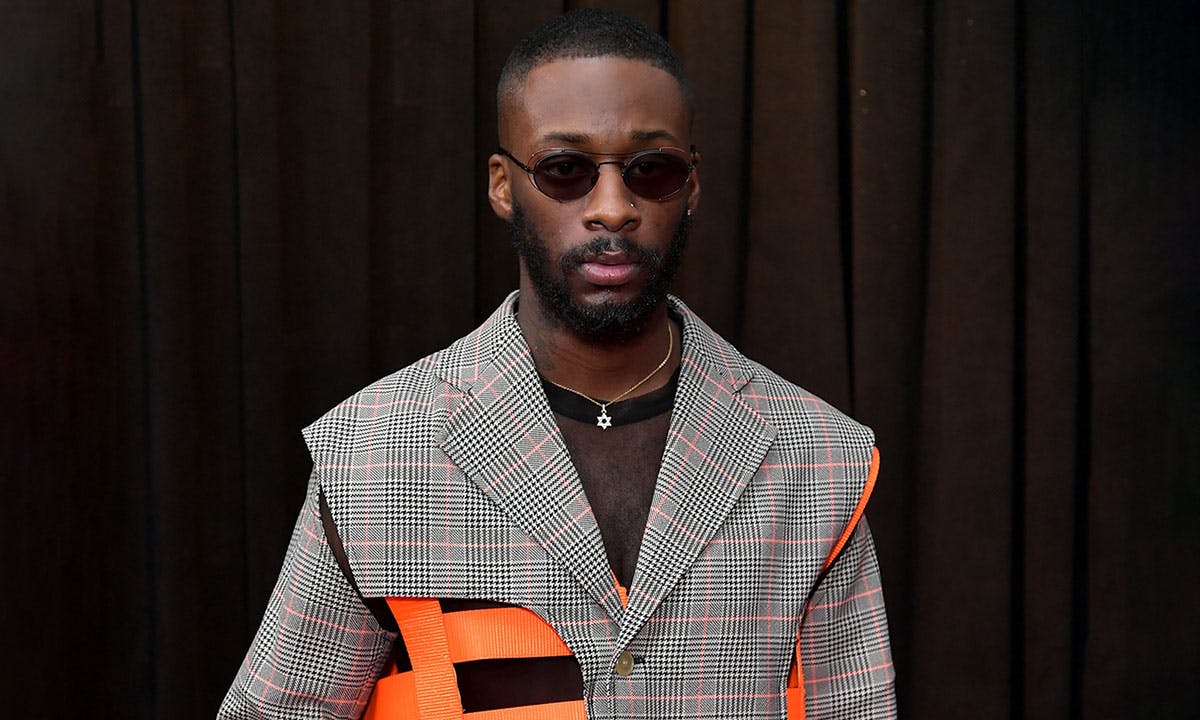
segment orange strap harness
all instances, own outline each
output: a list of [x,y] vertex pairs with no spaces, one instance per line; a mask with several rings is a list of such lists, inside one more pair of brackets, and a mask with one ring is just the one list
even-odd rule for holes
[[517,607],[496,608],[443,613],[438,601],[433,599],[389,598],[388,603],[407,646],[412,671],[388,675],[378,682],[365,716],[366,720],[395,720],[417,718],[421,720],[585,720],[586,714],[583,700],[463,713],[454,667],[455,663],[494,659],[568,656],[572,653],[551,626],[531,611]]
[[[586,720],[585,701],[579,700],[463,713],[454,664],[482,660],[566,656],[573,654],[552,627],[532,611],[518,607],[493,608],[444,613],[437,599],[407,598],[387,598],[387,602],[405,642],[412,668],[409,672],[393,672],[378,681],[365,715],[365,720]],[[847,526],[825,560],[822,571],[830,567],[849,539],[861,517],[876,480],[879,463],[875,449],[865,488]],[[799,642],[786,693],[789,720],[805,719],[805,694]],[[628,601],[625,588],[617,586],[623,605]]]

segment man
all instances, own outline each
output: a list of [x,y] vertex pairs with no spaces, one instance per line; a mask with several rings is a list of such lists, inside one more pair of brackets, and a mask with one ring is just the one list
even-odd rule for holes
[[700,198],[699,153],[691,146],[692,92],[666,41],[625,17],[602,11],[580,11],[555,19],[517,44],[502,74],[498,95],[500,149],[489,160],[491,206],[511,226],[520,261],[520,288],[480,328],[447,348],[360,391],[304,431],[315,463],[308,495],[261,628],[221,709],[221,717],[528,718],[869,718],[893,716],[892,669],[875,555],[862,512],[878,467],[871,433],[816,398],[742,356],[667,292]]

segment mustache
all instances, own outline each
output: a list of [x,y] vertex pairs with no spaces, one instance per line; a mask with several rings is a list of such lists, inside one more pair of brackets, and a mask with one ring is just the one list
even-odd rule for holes
[[613,252],[625,253],[634,264],[655,266],[661,263],[661,255],[656,251],[647,249],[623,236],[613,234],[594,238],[585,244],[572,249],[562,255],[560,263],[563,270],[570,270],[602,254]]

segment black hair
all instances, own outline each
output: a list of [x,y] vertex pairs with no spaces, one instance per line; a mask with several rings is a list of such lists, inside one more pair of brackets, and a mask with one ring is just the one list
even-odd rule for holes
[[497,90],[497,105],[501,109],[506,98],[517,92],[531,70],[539,65],[566,58],[618,57],[646,62],[671,74],[678,82],[685,102],[690,109],[693,103],[693,90],[681,62],[665,39],[635,20],[610,10],[595,8],[583,8],[555,17],[523,37],[512,50],[501,72]]

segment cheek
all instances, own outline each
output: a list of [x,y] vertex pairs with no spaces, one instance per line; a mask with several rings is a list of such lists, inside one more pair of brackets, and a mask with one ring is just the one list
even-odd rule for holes
[[664,247],[669,244],[673,235],[683,220],[684,206],[676,204],[668,206],[655,208],[653,213],[644,213],[640,235],[645,238],[645,242],[652,242],[656,245]]
[[575,219],[576,215],[571,209],[571,203],[560,204],[548,201],[551,205],[540,203],[538,207],[528,208],[527,213],[533,228],[546,248],[556,254],[570,248],[574,241],[581,241],[574,237],[573,229],[581,226]]

